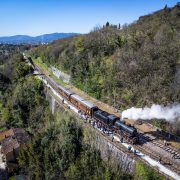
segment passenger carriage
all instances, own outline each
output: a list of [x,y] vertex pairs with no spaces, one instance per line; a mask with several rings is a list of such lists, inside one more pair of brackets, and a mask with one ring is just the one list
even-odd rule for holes
[[58,86],[59,91],[61,95],[69,101],[70,101],[70,96],[74,94],[74,93],[70,91],[70,90],[65,88],[61,86]]
[[75,94],[74,94],[70,96],[70,102],[80,110],[87,115],[92,117],[93,113],[93,109],[97,108],[96,106],[89,102],[85,100],[79,96]]

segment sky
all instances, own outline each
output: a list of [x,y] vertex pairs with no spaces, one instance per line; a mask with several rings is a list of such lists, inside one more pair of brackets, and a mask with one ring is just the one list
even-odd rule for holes
[[0,36],[25,35],[29,35],[33,36],[57,32],[66,32],[86,33],[90,32],[93,28],[97,26],[101,26],[107,22],[107,21],[113,24],[118,24],[131,23],[136,20],[141,16],[154,12],[165,7],[166,3],[168,7],[172,7],[177,4],[178,0],[0,0]]

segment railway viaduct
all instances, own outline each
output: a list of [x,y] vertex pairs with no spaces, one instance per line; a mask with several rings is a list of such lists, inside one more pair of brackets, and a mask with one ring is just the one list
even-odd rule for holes
[[[119,142],[112,142],[112,138],[102,134],[102,133],[95,129],[89,124],[88,123],[84,123],[83,127],[85,134],[85,141],[92,146],[93,146],[101,152],[101,154],[102,158],[106,161],[108,161],[115,167],[124,171],[125,172],[129,173],[133,173],[135,166],[135,161],[132,155],[131,155],[127,152],[128,151],[123,149],[121,150],[116,144]],[[53,114],[57,112],[59,108],[65,108],[64,105],[60,99],[50,91],[50,89],[46,87],[45,89],[46,99],[49,103],[50,108]],[[84,121],[81,119],[80,119],[76,114],[78,120],[80,121]]]

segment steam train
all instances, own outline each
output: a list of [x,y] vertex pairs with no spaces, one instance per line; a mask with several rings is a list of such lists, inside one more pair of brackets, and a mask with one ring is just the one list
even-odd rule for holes
[[100,109],[96,106],[88,101],[82,98],[76,94],[65,88],[59,85],[58,86],[58,90],[62,97],[69,101],[70,102],[77,108],[82,112],[87,115],[94,119],[95,119],[97,126],[106,130],[111,131],[115,134],[126,140],[128,142],[132,144],[136,144],[138,141],[138,136],[137,129],[133,127],[127,125],[117,116],[109,113]]

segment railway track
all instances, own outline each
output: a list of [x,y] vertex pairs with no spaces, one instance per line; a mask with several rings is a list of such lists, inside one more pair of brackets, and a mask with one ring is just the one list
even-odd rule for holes
[[167,153],[171,154],[172,158],[175,159],[180,159],[180,152],[176,149],[170,146],[165,146],[165,145],[154,140],[148,137],[143,135],[144,134],[140,134],[141,141],[144,141],[141,143],[145,143],[147,142],[151,143],[156,146],[157,146],[162,149],[166,151]]
[[152,143],[166,151],[172,155],[174,159],[180,159],[180,153],[176,150],[173,148],[168,146],[164,146],[164,145],[158,142],[152,141]]
[[171,160],[155,153],[154,154],[154,150],[153,152],[149,147],[141,145],[133,145],[133,147],[137,149],[143,153],[147,155],[153,159],[157,161],[159,161],[161,156],[161,159],[160,163],[174,172],[177,172],[175,173],[180,174],[180,169],[178,165],[173,162],[173,160]]
[[[159,161],[159,160],[161,156],[161,162],[162,164],[178,174],[180,174],[180,170],[179,163],[178,163],[172,158],[176,156],[173,155],[179,154],[179,152],[170,147],[167,147],[160,143],[156,142],[155,141],[148,138],[149,137],[143,136],[141,134],[140,139],[142,144],[140,145],[135,145],[136,148],[145,154],[147,154],[149,156],[153,159]],[[159,153],[156,152],[151,149],[154,147],[152,146],[157,147],[165,151],[170,154],[171,157],[168,158],[168,157],[163,156],[163,154],[159,152]],[[147,144],[148,142],[148,146]],[[174,154],[175,153],[177,154]]]

